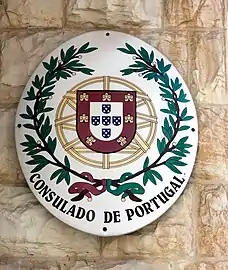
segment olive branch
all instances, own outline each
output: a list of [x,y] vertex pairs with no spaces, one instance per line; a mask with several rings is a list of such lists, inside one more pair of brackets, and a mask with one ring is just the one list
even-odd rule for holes
[[[181,160],[190,153],[187,149],[191,148],[193,146],[187,143],[189,137],[188,136],[181,138],[176,144],[175,141],[178,132],[190,129],[190,126],[184,123],[194,118],[188,114],[187,106],[181,111],[179,104],[189,102],[183,89],[178,77],[174,79],[170,79],[167,73],[171,69],[171,64],[165,65],[164,58],[158,59],[154,59],[154,53],[152,50],[149,54],[146,49],[142,47],[137,50],[126,42],[126,48],[117,48],[121,52],[129,55],[133,55],[134,64],[131,65],[126,69],[121,70],[123,76],[129,75],[134,73],[138,74],[149,81],[154,79],[159,85],[161,92],[160,96],[161,96],[163,100],[167,102],[167,108],[160,111],[168,115],[164,120],[162,127],[162,131],[164,136],[161,140],[157,139],[157,147],[159,154],[158,158],[153,163],[149,164],[149,158],[147,157],[144,162],[143,169],[134,174],[132,174],[124,180],[127,181],[136,177],[144,173],[143,180],[144,187],[148,182],[149,180],[156,185],[158,180],[162,181],[163,179],[159,172],[154,169],[163,165],[164,165],[177,174],[181,174],[179,167],[186,166],[187,164]],[[173,154],[173,156],[166,158],[168,159],[163,160],[167,153]]]
[[[144,194],[145,190],[141,184],[128,181],[137,177],[143,174],[143,185],[146,186],[149,181],[155,185],[157,185],[157,181],[163,181],[161,174],[155,169],[161,166],[165,166],[175,173],[180,174],[182,173],[178,167],[186,166],[187,164],[181,160],[191,152],[187,150],[193,146],[187,143],[189,137],[188,136],[181,138],[176,144],[175,141],[176,137],[179,132],[190,129],[190,126],[184,123],[194,118],[188,114],[187,106],[181,112],[180,103],[185,103],[189,102],[183,89],[178,77],[174,79],[170,79],[168,73],[172,65],[170,64],[165,65],[164,59],[155,59],[153,50],[149,53],[145,48],[141,47],[137,50],[129,44],[127,42],[125,48],[116,48],[121,52],[133,56],[134,64],[131,64],[128,68],[121,70],[122,76],[126,76],[135,73],[148,80],[154,80],[158,83],[162,99],[167,102],[167,108],[161,109],[162,112],[168,115],[164,120],[162,127],[162,132],[164,136],[161,140],[157,138],[157,147],[159,155],[155,161],[150,164],[149,157],[146,157],[143,165],[143,169],[135,173],[126,172],[121,176],[119,180],[109,180],[107,190],[114,195],[119,196],[121,193],[123,198],[127,197],[129,189],[134,194]],[[141,201],[136,195],[132,200]],[[120,185],[114,190],[110,188],[116,185]],[[169,157],[166,156],[169,152]]]
[[87,54],[98,49],[94,47],[90,47],[88,42],[80,47],[78,50],[75,46],[71,46],[66,52],[62,49],[60,53],[60,57],[51,57],[49,63],[43,61],[43,66],[47,71],[45,75],[41,77],[36,75],[29,90],[27,91],[27,95],[24,99],[27,101],[35,103],[32,108],[27,104],[25,113],[19,115],[24,119],[32,121],[23,125],[25,128],[34,130],[40,140],[36,141],[31,135],[25,134],[26,141],[20,144],[25,147],[23,151],[32,158],[25,163],[36,167],[30,173],[34,173],[41,170],[49,164],[51,164],[60,168],[51,175],[50,180],[57,178],[56,184],[58,184],[64,180],[69,186],[70,182],[70,173],[87,181],[86,177],[75,171],[70,168],[70,162],[67,156],[65,156],[63,162],[62,162],[54,155],[57,143],[56,138],[53,139],[50,135],[52,128],[49,116],[45,115],[53,110],[53,108],[47,106],[47,102],[55,93],[51,91],[55,88],[55,84],[61,79],[67,79],[75,75],[79,72],[90,76],[95,71],[87,67],[80,60],[83,54]]

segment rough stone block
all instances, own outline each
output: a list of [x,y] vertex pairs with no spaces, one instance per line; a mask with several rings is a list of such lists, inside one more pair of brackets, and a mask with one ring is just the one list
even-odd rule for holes
[[[228,187],[221,185],[213,185],[209,186],[199,186],[200,196],[200,202],[198,212],[197,238],[198,240],[198,251],[199,255],[209,257],[224,256],[228,256],[228,248],[227,244],[228,240],[228,226],[227,222],[228,212],[227,208],[228,202]],[[212,267],[207,269],[213,269]],[[202,269],[200,268],[194,268],[197,269]],[[223,269],[221,268],[215,268],[218,269]]]
[[19,1],[11,0],[4,0],[1,7],[0,12],[0,27],[4,28],[8,27],[9,28],[14,27],[18,28],[23,27],[62,27],[63,23],[63,4],[62,0],[38,0],[40,1],[32,0],[23,0]]
[[68,5],[67,12],[67,22],[70,24],[74,24],[83,26],[94,27],[136,28],[149,28],[160,27],[162,18],[161,14],[162,6],[162,0],[128,0],[124,1],[120,0],[70,0]]
[[18,160],[16,150],[14,136],[14,132],[15,112],[16,112],[15,108],[9,108],[5,107],[7,108],[0,108],[0,131],[1,135],[0,146],[0,183],[10,184],[14,183],[15,184],[23,183],[24,184],[23,178]]
[[20,253],[25,255],[28,254],[35,254],[39,257],[65,257],[66,255],[73,256],[89,256],[90,259],[97,257],[99,253],[99,238],[79,231],[67,225],[55,218],[42,206],[39,203],[35,197],[28,188],[20,187],[7,187],[3,185],[0,185],[0,217],[1,215],[0,224],[0,254],[8,257]]
[[165,16],[165,26],[170,27],[196,27],[219,28],[223,28],[224,26],[225,15],[224,14],[224,0],[191,0],[187,1],[179,0],[166,0],[165,3],[164,18]]
[[224,32],[219,32],[213,31],[211,32],[192,32],[190,35],[190,59],[191,61],[189,73],[190,81],[190,88],[195,99],[198,103],[211,104],[228,104],[228,95],[225,80],[226,76],[225,71],[225,47]]
[[102,257],[106,259],[110,259],[114,256],[117,256],[121,258],[129,257],[134,258],[141,258],[147,259],[159,257],[166,257],[170,258],[172,257],[193,256],[194,252],[193,250],[194,238],[192,215],[193,208],[193,201],[194,187],[189,186],[175,205],[163,216],[157,221],[139,231],[129,235],[118,237],[103,238],[102,243]]
[[193,171],[193,177],[196,181],[201,183],[218,182],[222,183],[227,181],[228,168],[227,163],[228,165],[227,138],[228,128],[226,123],[228,115],[228,106],[224,106],[220,105],[216,106],[206,105],[201,105],[197,107],[197,111],[199,124],[199,142],[197,158],[194,170]]
[[25,32],[25,31],[16,32],[12,31],[13,32],[5,32],[2,36],[2,53],[1,57],[2,67],[0,71],[0,103],[14,103],[18,102],[24,87],[28,80],[31,75],[34,71],[37,66],[48,54],[65,41],[78,34],[82,32],[78,31],[43,31],[39,32],[29,31]]

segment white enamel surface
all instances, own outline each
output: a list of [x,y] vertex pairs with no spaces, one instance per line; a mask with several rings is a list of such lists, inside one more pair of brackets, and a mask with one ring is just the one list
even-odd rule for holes
[[[31,159],[23,152],[24,148],[19,144],[24,141],[24,134],[29,134],[37,140],[34,131],[23,128],[17,128],[18,123],[22,125],[28,122],[20,117],[19,114],[24,113],[28,103],[32,108],[33,102],[28,102],[23,99],[32,82],[37,74],[43,76],[46,71],[41,63],[34,72],[29,81],[22,95],[18,108],[16,122],[16,143],[18,155],[23,172],[30,188],[39,201],[56,217],[71,226],[83,231],[97,235],[105,236],[126,234],[139,229],[152,222],[159,217],[172,206],[184,190],[189,179],[194,165],[197,150],[198,138],[198,129],[197,118],[194,104],[189,91],[181,76],[173,65],[168,72],[170,78],[178,78],[183,85],[183,89],[190,101],[187,105],[188,109],[188,114],[195,117],[187,123],[190,127],[195,129],[195,132],[188,131],[183,131],[177,135],[176,141],[185,136],[189,136],[188,143],[193,145],[188,156],[182,160],[188,165],[182,168],[183,174],[180,178],[184,177],[185,181],[181,186],[173,197],[164,205],[150,213],[140,217],[134,215],[132,220],[127,221],[126,209],[134,209],[138,206],[142,206],[143,203],[148,202],[167,187],[174,176],[180,177],[164,166],[158,167],[157,170],[163,177],[164,181],[155,185],[148,183],[145,189],[145,194],[139,196],[143,202],[136,202],[132,201],[127,198],[125,202],[121,201],[121,196],[114,196],[107,192],[104,193],[99,196],[94,196],[90,203],[85,199],[74,203],[69,200],[73,197],[68,192],[68,186],[63,182],[56,186],[56,181],[50,181],[50,176],[57,168],[50,164],[41,171],[39,173],[41,177],[54,192],[69,202],[68,210],[72,204],[76,205],[76,210],[80,207],[84,208],[87,212],[93,209],[96,213],[95,219],[89,223],[85,218],[77,219],[69,215],[62,213],[45,200],[42,197],[34,188],[34,184],[29,181],[32,174],[30,172],[33,167],[25,164],[25,162]],[[83,56],[82,62],[96,71],[90,76],[79,73],[67,80],[59,80],[54,90],[55,94],[48,102],[48,106],[54,107],[54,111],[47,113],[53,122],[53,126],[51,134],[52,137],[57,137],[54,125],[57,107],[65,94],[77,84],[89,78],[103,76],[112,76],[122,78],[133,83],[143,90],[151,99],[155,108],[158,119],[157,130],[153,143],[149,150],[139,158],[133,162],[124,166],[110,169],[102,169],[94,168],[75,159],[66,153],[58,140],[55,155],[61,161],[66,154],[68,157],[72,168],[80,173],[85,171],[93,173],[94,178],[105,179],[117,179],[125,172],[130,172],[135,173],[142,169],[145,158],[148,156],[151,163],[155,160],[158,155],[157,146],[157,139],[163,138],[161,127],[164,121],[166,115],[160,112],[160,109],[166,108],[167,104],[161,98],[158,84],[153,80],[149,81],[145,80],[136,74],[122,77],[121,70],[134,63],[131,55],[124,54],[116,49],[120,47],[125,47],[126,42],[137,48],[143,47],[149,51],[153,50],[155,54],[155,58],[164,58],[165,64],[169,64],[169,60],[154,48],[143,41],[132,36],[122,33],[109,31],[110,35],[106,36],[106,31],[94,31],[76,37],[63,44],[43,60],[48,62],[51,56],[55,57],[59,55],[62,48],[66,50],[73,45],[79,47],[89,41],[91,46],[98,47],[98,50]],[[120,222],[104,224],[104,211],[120,211]],[[142,184],[142,175],[131,181]],[[72,176],[71,183],[83,181],[76,177]],[[96,89],[92,85],[91,90],[104,90],[98,84]],[[180,109],[183,110],[186,104],[180,103]],[[75,137],[76,131],[70,135],[73,141]],[[107,231],[103,231],[103,227],[107,227]],[[142,131],[142,137],[146,136],[146,130],[144,135]]]

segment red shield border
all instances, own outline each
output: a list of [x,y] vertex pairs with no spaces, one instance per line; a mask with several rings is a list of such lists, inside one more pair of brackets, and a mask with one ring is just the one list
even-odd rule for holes
[[[76,123],[76,128],[78,136],[81,141],[85,146],[93,151],[100,153],[112,153],[120,151],[125,148],[130,144],[134,137],[136,132],[136,91],[117,91],[109,90],[111,91],[88,90],[81,90],[77,92],[77,100]],[[90,102],[123,102],[123,129],[121,133],[117,138],[110,141],[104,141],[100,140],[93,136],[90,130]]]

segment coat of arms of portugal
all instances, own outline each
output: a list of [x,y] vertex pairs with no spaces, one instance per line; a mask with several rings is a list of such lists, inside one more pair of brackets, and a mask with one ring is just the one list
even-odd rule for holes
[[[155,49],[141,40],[122,33],[98,31],[82,35],[69,41],[53,52],[46,58],[32,76],[25,90],[19,106],[16,127],[17,147],[22,168],[31,188],[37,191],[37,196],[48,204],[57,196],[79,207],[89,208],[93,204],[102,211],[119,207],[132,208],[141,206],[145,213],[133,210],[135,216],[154,215],[153,220],[162,213],[155,214],[155,209],[148,203],[163,192],[163,200],[167,199],[167,205],[172,204],[184,189],[185,179],[189,178],[193,165],[196,152],[197,130],[195,108],[190,94],[183,80],[172,64]],[[174,193],[171,197],[163,191],[172,181],[170,188]],[[41,180],[45,183],[46,190],[40,192]]]

